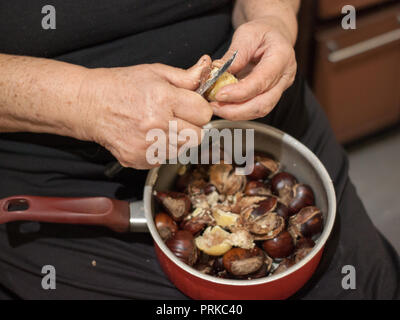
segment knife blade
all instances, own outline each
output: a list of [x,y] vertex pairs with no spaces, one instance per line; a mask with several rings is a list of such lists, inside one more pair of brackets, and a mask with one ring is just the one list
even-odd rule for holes
[[201,83],[200,87],[195,91],[201,95],[202,95],[211,87],[215,84],[215,83],[225,71],[227,71],[234,61],[238,51],[235,51],[231,58],[224,63],[222,67],[215,72],[209,79],[202,84]]

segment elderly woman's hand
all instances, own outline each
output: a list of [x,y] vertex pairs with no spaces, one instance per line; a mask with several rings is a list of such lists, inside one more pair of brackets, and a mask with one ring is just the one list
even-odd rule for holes
[[[213,111],[209,103],[201,96],[194,91],[198,86],[201,78],[208,75],[211,64],[211,57],[203,56],[196,65],[187,70],[176,68],[161,64],[150,64],[119,68],[89,70],[81,86],[80,103],[82,114],[85,114],[85,121],[81,127],[83,139],[94,141],[104,146],[117,158],[122,165],[141,169],[150,168],[154,166],[146,160],[146,150],[153,142],[146,141],[146,135],[152,129],[162,129],[168,139],[169,121],[176,120],[178,133],[184,129],[192,129],[197,135],[199,144],[201,140],[201,127],[210,121]],[[174,145],[170,145],[167,138],[166,144],[167,156],[170,148],[174,148]],[[184,143],[178,141],[178,147]]]
[[226,60],[238,49],[238,55],[229,71],[237,75],[240,80],[237,84],[231,84],[221,89],[216,96],[217,102],[213,102],[214,114],[229,120],[249,120],[262,117],[268,114],[278,102],[283,92],[294,82],[297,66],[293,46],[294,38],[283,23],[270,17],[269,19],[258,19],[243,24],[235,31],[229,50],[221,60]]

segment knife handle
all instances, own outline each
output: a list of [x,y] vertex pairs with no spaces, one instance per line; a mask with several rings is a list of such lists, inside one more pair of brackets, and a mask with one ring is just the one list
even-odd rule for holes
[[0,224],[15,221],[32,221],[52,223],[78,224],[104,226],[109,228],[117,232],[125,232],[129,230],[130,224],[130,211],[128,202],[102,197],[72,198],[29,196],[13,196],[0,200]]

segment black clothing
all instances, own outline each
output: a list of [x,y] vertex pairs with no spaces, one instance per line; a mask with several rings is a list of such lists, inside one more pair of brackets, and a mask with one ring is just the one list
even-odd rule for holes
[[[143,0],[123,0],[116,2],[103,0],[74,2],[57,0],[52,2],[57,11],[57,30],[41,30],[41,8],[46,1],[10,1],[0,4],[0,52],[49,57],[90,67],[104,67],[123,66],[152,62],[160,62],[185,68],[195,63],[202,54],[209,53],[215,58],[221,56],[228,46],[232,32],[230,19],[231,2],[221,0],[159,0],[150,2]],[[62,225],[39,223],[10,223],[0,226],[0,298],[15,298],[99,299],[108,298],[163,299],[185,298],[164,275],[156,259],[150,234],[117,234],[102,227]],[[301,77],[297,76],[294,85],[287,90],[271,114],[259,121],[272,125],[290,134],[308,146],[323,162],[334,182],[338,204],[338,213],[335,226],[316,274],[294,298],[315,299],[370,299],[399,298],[399,257],[372,224],[348,177],[348,162],[344,151],[336,141],[322,110]],[[125,169],[113,179],[106,178],[103,173],[106,166],[113,158],[107,151],[95,144],[47,134],[0,134],[0,198],[20,194],[51,196],[104,196],[122,199],[140,199],[147,171]],[[43,265],[54,265],[57,273],[57,290],[43,290],[41,286]],[[341,285],[343,275],[341,271],[344,265],[353,265],[356,269],[356,290],[344,290]]]

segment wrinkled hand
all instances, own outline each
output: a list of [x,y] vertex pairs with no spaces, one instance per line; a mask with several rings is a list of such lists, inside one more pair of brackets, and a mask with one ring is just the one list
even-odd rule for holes
[[[153,167],[146,160],[146,149],[154,142],[146,142],[146,134],[152,129],[161,129],[168,135],[169,120],[176,120],[179,132],[184,129],[193,129],[199,138],[198,143],[201,142],[201,127],[210,121],[213,111],[209,103],[201,96],[193,91],[198,87],[201,78],[210,71],[211,63],[211,57],[203,56],[196,65],[187,70],[176,68],[161,64],[151,64],[120,68],[102,69],[95,69],[89,70],[81,86],[79,100],[80,110],[86,110],[84,131],[79,135],[102,145],[110,151],[119,161],[124,166],[142,169]],[[167,148],[171,147],[167,139]],[[185,142],[178,143],[178,147]]]
[[294,81],[297,67],[291,36],[284,27],[275,21],[261,19],[251,21],[240,26],[234,34],[230,48],[221,60],[213,63],[218,65],[231,57],[234,51],[238,50],[238,54],[229,71],[237,76],[241,80],[236,84],[231,84],[220,90],[216,96],[217,102],[213,102],[214,114],[229,120],[249,120],[266,116],[271,111],[281,98],[282,94]]

